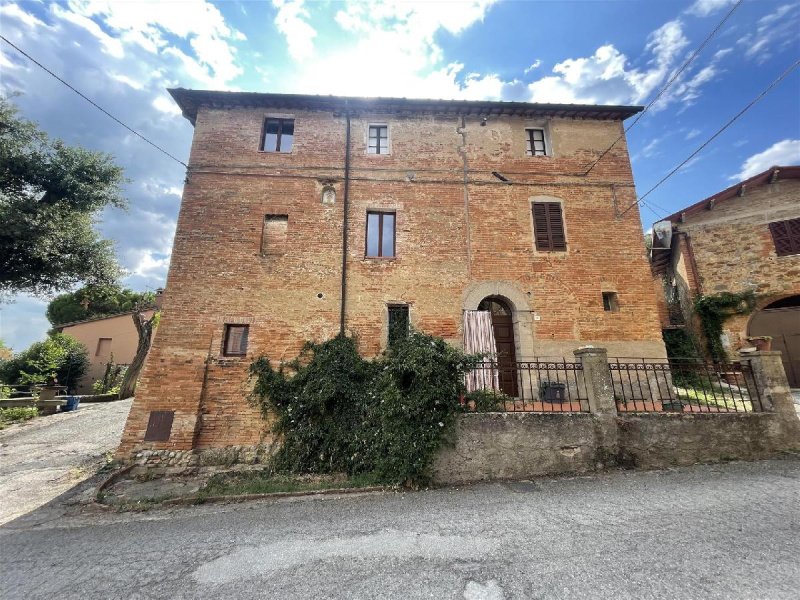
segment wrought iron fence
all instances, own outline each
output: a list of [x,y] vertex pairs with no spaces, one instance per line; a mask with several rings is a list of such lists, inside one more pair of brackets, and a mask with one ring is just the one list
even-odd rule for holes
[[702,413],[759,412],[763,410],[760,393],[749,364],[739,362],[725,363],[706,362],[692,359],[634,359],[616,358],[609,362],[614,395],[619,412],[659,412]]
[[589,412],[588,393],[581,363],[577,362],[563,361],[544,361],[501,363],[491,361],[480,363],[468,377],[468,390],[470,381],[484,382],[478,388],[468,392],[464,400],[465,408],[470,411],[479,412]]

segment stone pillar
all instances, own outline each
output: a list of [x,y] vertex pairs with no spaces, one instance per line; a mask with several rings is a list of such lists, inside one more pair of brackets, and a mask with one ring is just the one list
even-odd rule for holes
[[777,351],[740,352],[741,361],[749,364],[761,399],[762,410],[778,413],[787,418],[797,420],[798,417],[781,359],[781,352]]
[[612,382],[608,362],[606,349],[588,346],[574,350],[575,359],[582,364],[584,380],[587,388],[590,412],[597,414],[616,416],[617,412]]

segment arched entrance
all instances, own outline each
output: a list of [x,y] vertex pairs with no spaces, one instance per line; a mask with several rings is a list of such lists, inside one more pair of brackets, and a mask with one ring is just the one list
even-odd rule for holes
[[518,392],[516,365],[516,345],[514,335],[514,328],[511,308],[506,300],[497,296],[490,296],[483,299],[478,306],[478,310],[490,312],[497,351],[497,359],[499,370],[499,384],[501,391],[512,397],[516,397]]
[[773,302],[755,313],[749,322],[748,335],[752,337],[759,336],[772,336],[772,350],[782,351],[782,360],[789,382],[790,387],[800,387],[800,295],[795,295]]

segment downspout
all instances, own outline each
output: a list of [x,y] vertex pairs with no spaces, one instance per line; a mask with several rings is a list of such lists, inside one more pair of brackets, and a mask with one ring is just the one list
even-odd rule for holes
[[345,100],[346,136],[343,202],[343,219],[342,252],[341,287],[340,320],[340,325],[339,336],[345,336],[346,295],[346,283],[348,240],[348,218],[349,196],[350,168],[350,151],[351,125],[349,109],[347,100]]
[[469,173],[468,166],[465,116],[461,114],[461,126],[456,128],[457,134],[461,136],[461,145],[458,149],[458,153],[461,154],[463,161],[463,188],[464,210],[466,233],[467,271],[467,279],[471,280],[471,264],[472,260],[471,245],[471,228],[469,210],[469,191],[468,187],[469,181]]

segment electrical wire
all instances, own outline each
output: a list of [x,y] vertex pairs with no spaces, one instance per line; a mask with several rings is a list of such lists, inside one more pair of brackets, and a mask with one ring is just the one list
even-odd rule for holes
[[188,168],[188,165],[171,154],[126,124],[89,98],[77,89],[13,43],[4,36],[0,35],[1,39],[42,69],[74,92],[123,127],[146,142],[159,151],[176,162]]
[[743,0],[738,1],[683,64],[673,75],[661,89],[658,93],[645,107],[636,117],[630,125],[625,128],[623,132],[585,171],[584,176],[588,175],[591,171],[613,148],[638,122],[651,107],[661,98],[677,79],[694,60],[738,8],[742,4]]
[[708,139],[686,158],[653,186],[635,202],[620,214],[621,217],[626,213],[634,206],[643,202],[646,197],[682,168],[687,163],[726,130],[746,112],[766,95],[800,65],[800,58],[790,66],[766,88],[740,111],[730,119]]

